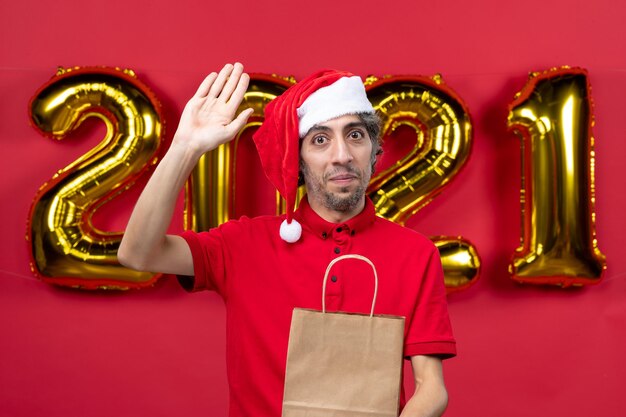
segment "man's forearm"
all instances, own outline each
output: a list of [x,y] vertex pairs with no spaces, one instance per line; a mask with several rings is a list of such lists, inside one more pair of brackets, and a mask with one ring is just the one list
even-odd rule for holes
[[415,392],[405,406],[400,417],[438,417],[442,415],[447,407],[448,397],[445,386],[438,380],[425,381],[417,385]]
[[121,263],[132,268],[141,270],[145,269],[145,265],[164,242],[167,229],[171,221],[177,198],[194,166],[201,155],[185,146],[179,145],[175,141],[157,167],[139,198],[131,216],[118,252],[118,257]]

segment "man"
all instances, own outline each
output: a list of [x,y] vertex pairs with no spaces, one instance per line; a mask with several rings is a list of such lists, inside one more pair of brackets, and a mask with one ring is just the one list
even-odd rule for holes
[[[179,274],[182,285],[191,290],[211,289],[218,292],[225,301],[227,313],[227,360],[231,416],[280,416],[281,410],[288,337],[291,314],[294,307],[321,309],[321,279],[329,262],[344,253],[362,254],[372,260],[378,269],[379,287],[375,313],[406,316],[404,356],[411,359],[417,389],[404,408],[401,416],[439,416],[447,406],[447,395],[443,381],[441,359],[455,355],[455,345],[448,318],[441,265],[436,247],[423,236],[375,216],[373,203],[364,195],[378,150],[378,128],[371,122],[375,112],[367,100],[362,82],[351,74],[334,71],[321,71],[293,86],[266,107],[264,125],[253,135],[265,172],[287,201],[287,216],[270,216],[232,221],[205,233],[186,232],[181,236],[166,235],[177,196],[199,158],[206,152],[232,139],[253,111],[249,108],[234,117],[250,81],[241,64],[228,64],[219,73],[210,73],[185,108],[171,145],[139,199],[130,220],[118,254],[121,263],[133,269]],[[373,284],[364,280],[372,276],[368,266],[348,259],[333,268],[325,296],[328,310],[367,312],[373,296]],[[294,212],[299,173],[306,186],[307,195]]]

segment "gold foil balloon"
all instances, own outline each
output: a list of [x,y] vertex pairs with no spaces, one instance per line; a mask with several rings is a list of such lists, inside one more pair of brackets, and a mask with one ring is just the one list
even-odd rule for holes
[[444,279],[447,292],[450,293],[463,290],[474,284],[478,278],[480,273],[481,263],[480,257],[476,248],[470,241],[460,236],[436,236],[431,239],[439,251],[444,272]]
[[35,94],[30,103],[30,116],[34,127],[44,135],[61,141],[89,117],[96,117],[105,123],[107,131],[102,141],[90,151],[59,171],[46,183],[42,185],[33,203],[30,214],[27,235],[31,248],[31,270],[45,282],[88,289],[107,288],[123,289],[151,285],[159,277],[151,273],[133,271],[121,266],[116,259],[122,233],[98,230],[91,223],[92,214],[104,204],[132,186],[136,179],[154,164],[163,131],[163,126],[159,103],[149,89],[137,79],[132,71],[108,68],[74,68],[61,70]]
[[[372,178],[369,189],[369,194],[380,216],[401,224],[430,202],[458,173],[470,155],[472,139],[472,126],[468,110],[462,100],[437,76],[431,78],[419,76],[398,76],[379,79],[371,76],[366,82],[369,99],[382,117],[382,135],[389,141],[393,132],[401,126],[409,127],[415,135],[409,137],[415,141],[410,152],[390,167]],[[480,261],[476,248],[468,241],[460,237],[438,237],[432,239],[440,251],[446,279],[446,286],[449,292],[462,289],[474,283],[479,275]]]
[[599,282],[605,269],[605,257],[599,250],[595,235],[594,190],[594,157],[592,129],[593,119],[589,85],[586,71],[582,69],[562,68],[531,74],[528,82],[510,105],[508,120],[509,127],[520,135],[522,146],[522,230],[520,247],[516,250],[509,268],[513,279],[519,282],[542,284],[555,284],[563,286],[591,284]]
[[[252,74],[249,86],[237,113],[251,107],[254,111],[247,123],[234,140],[207,153],[201,157],[186,186],[185,225],[186,229],[197,231],[206,231],[230,220],[232,215],[235,203],[234,199],[236,160],[237,149],[240,139],[248,129],[256,128],[263,123],[265,106],[273,99],[284,91],[295,82],[293,79],[285,78],[274,75]],[[277,212],[280,212],[283,204],[280,194],[276,193],[277,205]],[[242,184],[239,186],[251,188],[252,184]]]

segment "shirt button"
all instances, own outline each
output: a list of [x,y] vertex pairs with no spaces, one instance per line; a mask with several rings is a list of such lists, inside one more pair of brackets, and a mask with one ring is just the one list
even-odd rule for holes
[[336,247],[334,250],[335,253],[338,254],[340,253],[340,248]]
[[337,276],[333,275],[331,278],[332,283],[333,282],[337,282]]
[[336,230],[337,232],[341,232],[342,230],[341,226],[340,228],[339,226]]
[[326,239],[327,237],[327,233],[325,232],[324,231],[321,235],[323,239]]
[[353,229],[350,233],[351,236],[354,236],[355,235],[355,231]]

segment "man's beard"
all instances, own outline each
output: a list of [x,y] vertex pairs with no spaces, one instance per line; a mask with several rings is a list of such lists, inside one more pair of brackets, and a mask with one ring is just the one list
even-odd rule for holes
[[[313,194],[321,200],[320,202],[328,209],[339,212],[349,212],[359,205],[363,198],[369,181],[369,173],[360,172],[350,165],[343,166],[325,174],[323,178],[315,177],[310,171],[308,166],[301,160],[300,168],[309,194]],[[341,187],[338,193],[332,192],[325,187],[329,178],[339,173],[347,173],[355,175],[358,183],[351,193],[349,187]]]

